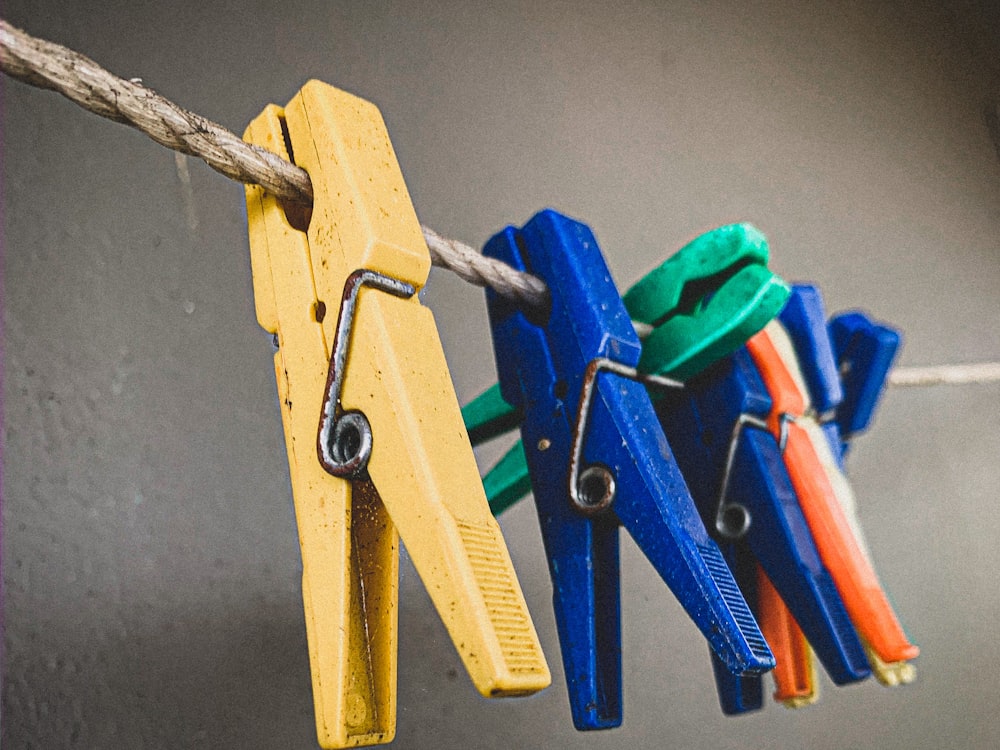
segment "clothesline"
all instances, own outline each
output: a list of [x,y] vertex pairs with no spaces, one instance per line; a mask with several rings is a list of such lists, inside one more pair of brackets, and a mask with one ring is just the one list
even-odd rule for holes
[[[312,184],[306,171],[269,151],[250,144],[222,126],[181,107],[143,85],[140,78],[122,79],[75,50],[32,36],[0,19],[0,71],[31,85],[57,91],[90,112],[133,126],[163,146],[198,158],[223,175],[240,182],[258,184],[281,199],[308,204],[312,203]],[[429,227],[421,226],[434,265],[447,268],[469,283],[490,288],[527,309],[544,305],[549,291],[541,280],[481,254],[465,243],[442,236]],[[889,377],[889,385],[906,386],[1000,382],[1000,361],[927,367],[894,368]]]
[[[166,147],[201,159],[212,168],[233,180],[260,185],[279,198],[309,205],[313,199],[312,184],[306,171],[263,148],[247,143],[231,131],[197,114],[184,109],[143,85],[138,78],[127,80],[114,75],[90,59],[66,47],[34,37],[0,19],[0,69],[10,76],[32,85],[57,91],[90,112],[134,127]],[[443,237],[428,227],[422,227],[434,265],[448,268],[467,282],[480,286],[488,286],[525,307],[538,307],[545,304],[547,293],[546,285],[534,276],[520,272],[501,262],[485,257],[466,244]]]

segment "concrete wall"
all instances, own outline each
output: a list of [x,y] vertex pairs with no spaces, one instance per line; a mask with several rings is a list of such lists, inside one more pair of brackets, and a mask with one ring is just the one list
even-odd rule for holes
[[[993,2],[566,2],[539,4],[262,2],[102,3],[7,0],[3,15],[31,32],[71,46],[238,132],[268,102],[285,103],[307,78],[320,78],[375,101],[385,115],[420,218],[441,232],[479,245],[493,232],[550,205],[591,224],[623,288],[699,231],[733,220],[753,220],[771,239],[774,266],[784,277],[820,283],[831,311],[861,305],[907,332],[902,365],[1000,359],[1000,162],[983,113],[1000,99],[998,15]],[[4,618],[3,738],[8,747],[314,747],[312,707],[300,592],[300,564],[268,338],[254,322],[242,189],[192,160],[180,159],[133,131],[83,112],[57,95],[3,80],[4,336],[3,548]],[[891,391],[871,433],[859,441],[848,465],[879,572],[922,655],[916,685],[889,691],[871,682],[837,690],[824,678],[821,704],[795,713],[770,704],[761,714],[733,720],[719,714],[704,642],[631,542],[623,543],[625,722],[621,730],[583,735],[570,725],[537,520],[527,502],[502,518],[502,525],[556,679],[551,689],[533,699],[486,701],[475,694],[414,570],[404,558],[401,590],[398,746],[418,748],[603,747],[782,747],[979,748],[1000,736],[1000,705],[992,679],[1000,672],[999,587],[1000,390],[994,386]],[[460,400],[467,400],[495,379],[482,292],[436,269],[425,296],[438,321]]]

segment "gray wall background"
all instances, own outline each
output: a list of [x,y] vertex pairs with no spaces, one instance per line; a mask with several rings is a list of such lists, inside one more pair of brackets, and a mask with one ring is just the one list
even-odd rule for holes
[[[821,284],[830,311],[861,305],[906,331],[903,365],[1000,359],[1000,161],[983,112],[1000,98],[999,16],[994,2],[715,2],[527,3],[127,2],[94,4],[8,0],[2,13],[17,26],[72,47],[238,132],[267,102],[285,103],[308,77],[326,80],[376,102],[384,113],[420,218],[443,233],[480,245],[494,231],[549,205],[590,223],[622,288],[696,234],[720,223],[750,219],[768,234],[779,274]],[[182,160],[129,129],[89,115],[52,93],[3,80],[4,297],[3,573],[4,609],[3,739],[9,747],[314,747],[312,708],[300,592],[300,564],[268,339],[254,320],[242,189],[192,160]],[[554,673],[553,687],[530,700],[486,701],[474,692],[412,566],[402,563],[398,746],[418,748],[781,747],[975,748],[993,746],[1000,731],[998,618],[1000,402],[996,385],[892,391],[848,465],[877,567],[913,639],[923,647],[917,684],[892,691],[870,683],[837,690],[824,678],[821,703],[796,713],[771,704],[759,715],[727,720],[718,711],[706,646],[633,544],[623,543],[625,724],[613,732],[577,734],[570,724],[537,520],[526,502],[501,521]],[[424,298],[436,314],[460,400],[466,401],[495,379],[483,293],[436,269]]]

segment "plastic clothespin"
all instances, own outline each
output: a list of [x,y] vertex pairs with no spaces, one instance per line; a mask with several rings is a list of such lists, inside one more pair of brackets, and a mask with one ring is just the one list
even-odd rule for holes
[[[805,705],[817,699],[813,652],[798,621],[803,622],[819,655],[834,681],[841,684],[862,678],[869,673],[863,646],[825,567],[821,562],[774,437],[761,432],[762,418],[778,416],[748,354],[742,350],[688,383],[684,394],[672,394],[657,406],[668,436],[705,519],[721,539],[737,540],[722,547],[775,655],[775,697],[791,707]],[[799,285],[766,334],[784,367],[785,381],[802,401],[795,409],[816,459],[829,490],[841,507],[860,550],[866,554],[853,508],[853,496],[839,462],[840,441],[835,423],[819,427],[816,403],[828,417],[841,407],[841,384],[825,322],[821,296],[816,288]],[[768,575],[778,560],[754,570],[752,539],[779,539],[791,529],[798,529],[792,540],[810,565],[781,565],[775,581],[786,579],[781,593]],[[736,713],[759,708],[762,702],[759,676],[733,676],[714,663],[720,700],[726,713]],[[869,647],[867,659],[880,681],[893,685],[913,679],[913,669],[906,663],[887,664]],[[786,577],[815,571],[814,586],[825,602],[818,603],[789,587]],[[788,547],[770,544],[763,548],[774,559],[788,554]],[[870,361],[860,356],[858,379],[868,377],[863,367]],[[774,510],[779,509],[787,525],[774,524]],[[780,399],[786,408],[791,404],[787,393]],[[746,458],[756,452],[757,464]],[[886,365],[876,377],[885,377]],[[826,629],[815,630],[825,620]]]
[[633,319],[653,326],[653,331],[644,339],[640,370],[686,380],[739,347],[778,313],[789,296],[789,287],[767,268],[769,252],[766,237],[752,225],[743,223],[719,227],[696,238],[634,285],[624,296],[624,303]]
[[498,383],[492,386],[463,407],[461,411],[463,420],[467,428],[471,444],[475,446],[516,429],[520,424],[522,417],[518,410],[511,406],[504,400]]
[[844,392],[832,345],[826,326],[824,307],[819,289],[813,285],[797,284],[792,286],[792,293],[778,317],[794,348],[798,367],[791,370],[801,372],[804,388],[808,394],[811,408],[821,419],[839,409],[844,399]]
[[[813,420],[805,423],[817,456],[824,468],[831,487],[846,521],[858,542],[858,549],[864,561],[873,573],[874,569],[862,532],[853,491],[844,473],[843,458],[849,444],[847,440],[841,440],[836,421],[830,421],[818,427]],[[912,682],[916,676],[915,667],[908,661],[918,655],[918,648],[908,643],[898,626],[890,609],[883,632],[877,631],[882,637],[881,647],[863,638],[871,669],[879,682],[889,687]],[[867,360],[873,369],[871,375],[863,371],[864,358],[859,358],[855,364],[856,379],[870,384],[877,383],[869,404],[873,410],[891,362],[891,357],[880,356]],[[898,335],[889,328],[885,334],[877,333],[881,340],[879,347],[885,346],[894,352],[899,340]],[[856,387],[856,383],[845,385],[845,393]],[[865,427],[870,423],[871,411],[864,421]],[[900,659],[894,661],[894,654]]]
[[834,420],[839,430],[845,452],[850,439],[868,428],[901,342],[899,331],[873,321],[859,310],[836,315],[829,323],[829,332],[838,369],[843,382],[844,396],[836,411]]
[[[850,435],[842,437],[839,426],[842,422],[855,434],[868,428],[902,337],[896,330],[872,322],[863,312],[842,313],[824,325],[824,308],[819,289],[809,285],[795,285],[792,300],[780,315],[781,330],[772,338],[787,370],[808,403],[811,418],[803,421],[827,478],[869,567],[873,568],[858,519],[853,491],[844,473],[843,458],[849,446]],[[906,661],[888,662],[869,644],[865,643],[869,661],[877,679],[889,687],[915,680],[915,668]]]
[[727,669],[737,673],[762,671],[773,667],[773,659],[716,545],[708,538],[656,418],[644,381],[666,386],[676,383],[636,372],[641,346],[593,236],[586,226],[551,211],[542,211],[521,229],[508,228],[488,241],[483,253],[540,276],[548,284],[552,304],[547,314],[531,318],[488,289],[487,297],[502,396],[522,415],[521,431],[553,584],[553,599],[574,723],[578,729],[600,729],[621,724],[621,681],[618,525],[624,526],[691,616]]
[[[775,675],[781,699],[799,704],[813,699],[812,681],[799,675],[812,670],[806,638],[811,641],[832,679],[839,685],[863,679],[869,674],[865,653],[828,571],[821,561],[782,458],[780,445],[767,426],[773,403],[747,351],[742,348],[687,382],[683,392],[669,393],[657,403],[658,415],[707,528],[711,528],[776,657]],[[760,675],[733,675],[713,662],[722,710],[729,715],[762,708],[762,695]]]
[[[736,349],[777,314],[789,297],[790,288],[766,266],[770,254],[765,236],[752,225],[743,223],[721,226],[697,237],[634,285],[622,299],[633,320],[653,327],[643,344],[639,370],[682,380],[686,380]],[[462,408],[473,446],[509,430],[519,415],[502,398],[496,385]],[[528,489],[529,483],[523,452],[515,447],[483,478],[492,507],[498,513],[517,501],[514,488]]]
[[[483,485],[493,515],[497,516],[527,495],[532,490],[523,445],[518,440],[491,469],[483,478]],[[476,446],[517,428],[522,416],[504,401],[497,383],[462,407],[462,417],[468,431],[472,445]]]
[[811,646],[788,606],[762,568],[758,567],[758,605],[761,611],[760,620],[762,631],[775,654],[776,666],[772,673],[775,685],[774,700],[789,708],[801,708],[815,703],[819,697],[817,672]]
[[318,736],[323,747],[341,747],[389,742],[395,731],[398,538],[402,539],[477,689],[486,696],[525,695],[547,686],[551,679],[499,528],[489,512],[432,316],[415,295],[429,273],[430,259],[380,113],[372,104],[312,80],[283,109],[271,104],[250,124],[245,138],[303,166],[311,177],[315,197],[310,217],[254,186],[247,187],[248,218],[257,315],[262,326],[277,337],[275,364],[303,562],[303,591]]
[[871,669],[882,684],[893,685],[912,681],[916,672],[910,663],[920,652],[909,642],[878,580],[863,542],[854,507],[854,498],[830,441],[811,410],[806,379],[797,366],[794,345],[780,324],[773,323],[748,342],[747,346],[774,402],[769,424],[773,434],[784,442],[784,462],[823,563],[829,570],[868,656]]
[[846,408],[843,404],[845,392],[841,369],[847,370],[849,364],[839,368],[824,316],[825,311],[820,290],[813,285],[795,284],[790,299],[778,318],[787,336],[782,338],[790,343],[794,350],[787,368],[796,381],[800,391],[807,396],[812,414],[820,423],[832,450],[839,468],[843,469],[843,457],[846,444],[842,439],[836,423],[836,414]]
[[[492,513],[497,516],[529,494],[531,490],[531,483],[523,444],[518,440],[486,474],[482,480]],[[462,416],[473,446],[477,446],[517,428],[521,420],[520,412],[503,401],[498,382],[462,407]]]

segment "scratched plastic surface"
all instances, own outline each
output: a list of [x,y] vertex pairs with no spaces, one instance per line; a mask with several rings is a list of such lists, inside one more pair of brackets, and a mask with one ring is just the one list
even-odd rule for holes
[[246,189],[258,319],[264,328],[279,337],[275,363],[303,561],[303,589],[318,738],[324,748],[389,742],[395,729],[398,531],[479,692],[491,696],[528,694],[549,685],[550,677],[504,543],[487,505],[431,313],[414,296],[404,299],[367,289],[359,295],[352,339],[343,379],[342,408],[363,411],[372,427],[373,445],[366,478],[354,481],[325,474],[316,454],[316,436],[337,315],[317,315],[321,303],[332,306],[340,299],[346,279],[357,268],[370,268],[422,287],[431,261],[379,112],[372,104],[313,80],[283,110],[271,105],[248,128],[247,138],[286,157],[285,134],[298,163],[310,173],[315,196],[307,233],[292,227],[280,203],[257,187]]
[[585,517],[571,508],[567,480],[572,428],[581,394],[584,372],[591,361],[603,356],[634,368],[640,356],[639,342],[594,238],[586,226],[551,211],[543,211],[520,230],[509,228],[489,240],[483,253],[540,276],[549,286],[552,303],[547,319],[533,321],[497,295],[487,292],[500,385],[504,400],[524,413],[521,429],[553,585],[553,599],[574,722],[578,729],[606,728],[621,723],[621,681],[618,555],[618,523],[627,529],[729,669],[736,672],[759,671],[772,667],[773,659],[719,551],[705,531],[653,411],[649,396],[641,384],[607,372],[598,373],[583,450],[583,466],[599,465],[609,469],[618,486],[611,511],[596,517]]

